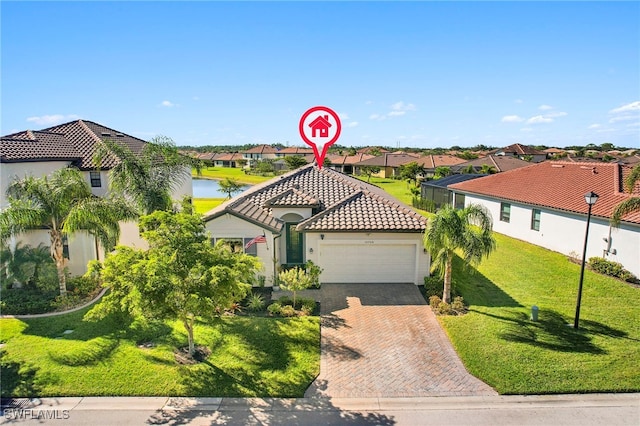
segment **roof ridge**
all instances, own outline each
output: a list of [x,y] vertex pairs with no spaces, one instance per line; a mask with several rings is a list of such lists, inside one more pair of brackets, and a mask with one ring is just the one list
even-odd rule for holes
[[82,129],[86,131],[89,135],[96,143],[101,144],[102,140],[91,130],[83,120],[79,119],[77,121]]

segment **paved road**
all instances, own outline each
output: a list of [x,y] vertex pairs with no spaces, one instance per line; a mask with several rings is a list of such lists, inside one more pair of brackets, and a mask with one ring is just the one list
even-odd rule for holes
[[407,397],[485,395],[498,395],[493,389],[467,372],[449,340],[416,286],[412,284],[323,284],[321,290],[321,357],[320,374],[306,393],[305,397],[321,396],[338,398],[369,397]]
[[69,398],[17,401],[14,408],[4,408],[1,424],[83,426],[132,425],[396,425],[516,425],[637,426],[640,422],[640,394],[594,394],[589,395],[506,396],[391,398],[330,399],[326,398],[280,399],[183,398]]

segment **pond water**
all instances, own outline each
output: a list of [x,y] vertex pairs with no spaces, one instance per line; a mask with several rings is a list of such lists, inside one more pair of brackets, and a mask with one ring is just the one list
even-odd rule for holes
[[[221,192],[217,180],[207,179],[197,179],[192,179],[193,197],[196,198],[226,198],[228,194]],[[243,186],[242,191],[243,191],[249,188],[249,186]]]

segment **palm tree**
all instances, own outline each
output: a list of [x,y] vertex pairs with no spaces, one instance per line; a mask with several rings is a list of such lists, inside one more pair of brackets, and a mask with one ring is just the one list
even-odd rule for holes
[[97,238],[106,250],[110,250],[115,246],[120,234],[119,221],[134,219],[137,215],[123,200],[94,197],[88,184],[77,169],[66,168],[57,170],[49,177],[36,178],[31,176],[16,180],[9,185],[7,192],[9,207],[0,213],[0,242],[5,243],[8,238],[32,229],[47,229],[50,236],[50,254],[56,265],[61,296],[66,296],[66,281],[65,268],[67,261],[63,253],[63,238],[79,231],[85,231]]
[[497,173],[497,169],[495,167],[488,164],[482,164],[481,166],[480,173],[483,174],[493,174]]
[[471,163],[460,170],[462,172],[460,173],[469,174],[475,174],[477,173],[475,168]]
[[[612,214],[611,223],[613,226],[618,227],[623,216],[633,212],[640,211],[640,197],[634,196],[635,197],[630,197],[616,206]],[[625,180],[624,187],[626,192],[633,193],[634,188],[637,183],[640,182],[640,163],[632,169],[632,171]]]
[[140,153],[134,153],[128,146],[106,139],[99,144],[94,155],[94,163],[99,166],[103,159],[113,155],[117,160],[117,164],[109,171],[110,183],[110,190],[114,193],[133,200],[142,214],[149,214],[157,210],[169,210],[173,207],[172,192],[178,188],[188,176],[187,167],[195,167],[200,172],[201,164],[197,159],[180,154],[170,138],[160,136],[153,139],[145,145]]
[[445,205],[428,222],[424,237],[424,246],[430,253],[433,261],[432,270],[437,270],[444,281],[443,302],[450,303],[451,297],[452,261],[456,251],[461,249],[464,261],[468,264],[476,264],[495,249],[496,242],[492,235],[492,222],[490,214],[483,206],[472,204],[463,209],[455,210],[449,205]]

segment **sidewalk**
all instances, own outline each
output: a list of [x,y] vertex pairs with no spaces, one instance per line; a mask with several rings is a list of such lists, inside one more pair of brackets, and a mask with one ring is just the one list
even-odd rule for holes
[[463,424],[486,425],[506,424],[531,425],[640,425],[640,393],[630,394],[600,394],[566,395],[391,398],[194,398],[170,397],[75,397],[14,400],[13,406],[3,406],[3,423],[19,420],[21,424],[54,424],[64,418],[64,425],[85,424],[103,425],[152,424],[254,424],[258,425],[315,424],[446,424],[450,425]]

